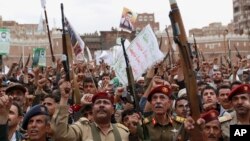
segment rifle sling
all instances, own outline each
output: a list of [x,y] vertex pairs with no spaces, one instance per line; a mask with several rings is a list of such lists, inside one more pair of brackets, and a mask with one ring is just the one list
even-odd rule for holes
[[148,129],[146,125],[144,124],[142,124],[143,134],[143,141],[151,141],[150,138]]
[[[101,139],[100,135],[99,130],[94,123],[90,123],[91,130],[92,132],[93,140],[96,141],[101,141]],[[113,123],[112,125],[113,129],[113,133],[115,141],[121,141],[122,140],[119,132],[117,128]]]

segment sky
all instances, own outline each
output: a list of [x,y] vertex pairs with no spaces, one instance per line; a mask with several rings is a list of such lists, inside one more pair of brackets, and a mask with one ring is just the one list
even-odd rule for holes
[[[119,23],[122,13],[123,7],[126,7],[137,13],[155,13],[155,21],[160,23],[160,30],[164,30],[166,25],[170,25],[170,21],[169,17],[170,7],[169,0],[46,0],[46,9],[50,28],[55,27],[60,28],[62,27],[61,20],[61,11],[60,4],[63,3],[64,7],[64,13],[76,31],[80,34],[89,33],[93,33],[96,31],[107,31],[111,30],[111,27],[119,27]],[[233,0],[176,0],[180,10],[185,27],[187,31],[193,28],[201,28],[213,22],[220,22],[225,26],[233,20]],[[4,20],[12,20],[17,22],[20,24],[38,24],[40,20],[41,14],[45,18],[43,9],[40,0],[0,0],[1,5],[0,8],[0,14]]]

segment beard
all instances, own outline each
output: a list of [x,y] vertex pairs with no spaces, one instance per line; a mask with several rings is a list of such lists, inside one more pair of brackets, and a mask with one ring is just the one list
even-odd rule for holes
[[19,124],[10,120],[8,122],[8,127],[11,128],[16,128],[18,125]]
[[221,83],[223,81],[220,79],[215,79],[213,80],[215,84]]

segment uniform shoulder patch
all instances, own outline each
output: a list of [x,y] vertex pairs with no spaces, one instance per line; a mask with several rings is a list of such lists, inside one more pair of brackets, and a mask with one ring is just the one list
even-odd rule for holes
[[228,121],[232,119],[232,116],[230,114],[226,114],[228,115],[225,115],[221,117],[219,117],[220,124],[221,123]]
[[183,122],[187,119],[179,116],[173,116],[173,118],[172,116],[173,120],[180,123],[185,123]]
[[129,132],[129,129],[124,125],[120,123],[117,123],[115,124],[117,128],[120,128],[126,131],[127,132]]

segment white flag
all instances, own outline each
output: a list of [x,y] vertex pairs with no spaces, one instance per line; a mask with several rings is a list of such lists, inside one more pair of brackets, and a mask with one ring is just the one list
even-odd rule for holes
[[41,0],[41,4],[42,8],[44,8],[45,10],[46,0]]
[[[157,40],[153,31],[149,24],[136,36],[136,37],[131,43],[127,49],[126,50],[127,55],[131,66],[133,75],[135,80],[142,76],[142,75],[147,69],[152,67],[155,64],[161,61],[164,57],[163,53],[159,50],[159,46]],[[119,58],[112,67],[113,67],[119,80],[123,85],[127,85],[128,83],[126,69],[126,65],[123,53]]]
[[65,26],[66,26],[70,36],[72,48],[73,48],[73,52],[75,55],[76,56],[81,55],[79,54],[84,53],[84,50],[85,44],[82,40],[79,34],[75,32],[74,28],[73,27],[67,18],[65,16]]

